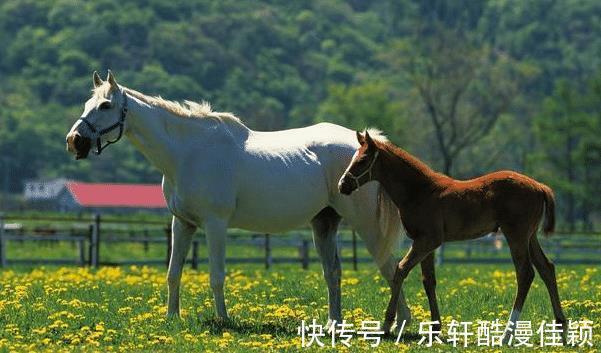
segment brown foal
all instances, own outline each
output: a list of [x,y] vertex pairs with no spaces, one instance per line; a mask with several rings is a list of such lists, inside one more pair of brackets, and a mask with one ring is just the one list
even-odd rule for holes
[[[445,242],[473,239],[501,229],[507,240],[515,268],[518,287],[510,318],[514,329],[534,277],[533,264],[539,273],[548,289],[556,321],[562,325],[565,335],[567,322],[561,308],[557,286],[554,266],[545,255],[536,237],[538,226],[544,213],[543,231],[547,234],[554,230],[554,212],[555,204],[553,192],[549,187],[526,176],[512,171],[500,171],[465,181],[456,180],[434,171],[418,159],[381,137],[371,137],[367,131],[363,134],[357,131],[357,138],[361,145],[339,183],[339,192],[349,194],[368,181],[373,180],[380,182],[397,206],[408,237],[412,239],[413,243],[407,254],[399,263],[394,279],[391,298],[386,313],[384,328],[388,333],[392,324],[403,281],[414,266],[421,262],[423,282],[430,306],[432,321],[441,321],[435,293],[434,250]],[[510,336],[507,330],[505,340]],[[440,324],[435,329],[440,330]]]

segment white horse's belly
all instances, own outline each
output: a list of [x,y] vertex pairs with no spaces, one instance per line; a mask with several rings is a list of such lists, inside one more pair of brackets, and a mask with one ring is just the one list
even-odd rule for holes
[[[314,207],[308,207],[286,210],[278,210],[271,207],[265,209],[261,208],[253,208],[242,210],[242,209],[233,216],[229,223],[230,227],[263,233],[279,233],[286,232],[306,224],[326,205],[321,205]],[[269,217],[265,216],[269,213]]]
[[243,229],[260,232],[284,232],[306,224],[322,209],[328,205],[328,188],[320,165],[306,165],[297,171],[292,168],[283,168],[277,173],[267,171],[255,174],[253,178],[249,178],[242,181],[239,190],[235,210],[230,220],[230,226]]

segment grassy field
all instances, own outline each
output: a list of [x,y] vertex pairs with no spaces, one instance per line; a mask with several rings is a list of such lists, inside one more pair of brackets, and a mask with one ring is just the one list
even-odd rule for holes
[[[231,320],[225,323],[215,322],[206,268],[202,265],[200,271],[185,270],[182,292],[182,317],[178,320],[167,320],[165,316],[166,287],[164,269],[144,267],[102,268],[96,271],[85,268],[24,268],[6,269],[0,272],[0,352],[50,352],[73,351],[168,352],[269,351],[406,351],[410,352],[499,351],[491,348],[477,348],[473,342],[468,348],[452,348],[449,344],[426,348],[418,345],[418,322],[429,320],[429,314],[418,271],[411,274],[404,289],[415,319],[400,346],[392,340],[385,340],[375,349],[357,336],[351,340],[352,347],[345,349],[339,343],[336,348],[301,348],[297,329],[302,319],[316,319],[324,325],[327,318],[327,294],[319,266],[313,264],[306,272],[293,265],[279,265],[266,272],[259,266],[230,266],[226,283],[226,297]],[[514,272],[510,265],[445,265],[438,269],[438,295],[444,322],[506,319],[514,296],[515,286]],[[566,315],[575,320],[589,319],[594,322],[595,347],[565,348],[533,348],[540,351],[595,352],[600,348],[598,344],[601,320],[601,271],[583,266],[558,266],[558,279]],[[359,328],[361,320],[381,320],[389,291],[373,265],[364,264],[359,271],[344,270],[342,283],[344,318]],[[552,319],[550,303],[542,281],[537,277],[531,290],[521,320],[532,320],[534,332],[541,321]],[[503,348],[502,351],[523,351],[517,348]],[[535,333],[532,339],[536,346],[539,341]]]

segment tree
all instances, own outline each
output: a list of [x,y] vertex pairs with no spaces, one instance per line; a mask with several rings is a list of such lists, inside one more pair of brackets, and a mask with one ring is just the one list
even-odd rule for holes
[[597,80],[593,81],[587,91],[583,92],[574,87],[566,80],[557,81],[553,94],[544,101],[541,113],[535,119],[535,135],[542,149],[533,155],[537,163],[537,174],[541,175],[556,191],[565,211],[565,220],[570,230],[575,230],[580,219],[584,225],[591,226],[589,216],[595,205],[599,204],[597,193],[599,191],[601,150],[598,137],[601,132],[601,107],[599,103],[601,82],[601,75]]
[[353,85],[333,84],[328,87],[327,98],[323,101],[318,110],[317,121],[326,121],[340,124],[347,127],[359,130],[369,127],[386,127],[386,132],[393,140],[400,135],[404,120],[403,110],[399,101],[394,99],[391,88],[385,81],[360,83]]
[[382,57],[394,72],[401,72],[415,89],[432,124],[438,149],[443,163],[443,172],[451,175],[454,162],[462,151],[478,142],[491,131],[501,114],[508,110],[521,85],[534,71],[529,65],[515,61],[504,53],[498,51],[486,44],[477,45],[467,36],[460,31],[440,26],[433,34],[419,34],[409,38],[395,41]]

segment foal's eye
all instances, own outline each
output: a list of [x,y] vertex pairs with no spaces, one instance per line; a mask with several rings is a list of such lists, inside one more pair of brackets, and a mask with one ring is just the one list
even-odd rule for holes
[[108,101],[104,101],[106,102],[101,103],[98,108],[100,110],[106,110],[111,108],[111,103]]

